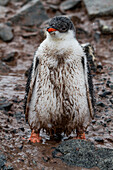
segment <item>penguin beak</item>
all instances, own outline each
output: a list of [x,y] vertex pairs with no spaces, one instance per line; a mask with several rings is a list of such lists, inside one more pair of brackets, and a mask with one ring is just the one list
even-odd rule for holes
[[53,31],[57,31],[55,28],[49,27],[45,30],[48,31],[50,33],[55,32]]

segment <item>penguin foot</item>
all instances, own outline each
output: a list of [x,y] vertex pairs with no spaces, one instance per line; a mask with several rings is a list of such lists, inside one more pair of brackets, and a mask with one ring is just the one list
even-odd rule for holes
[[83,134],[77,134],[77,137],[74,137],[74,139],[81,139],[85,140],[86,138],[85,137],[85,133],[81,133]]
[[28,140],[34,143],[37,143],[35,142],[40,143],[41,139],[41,136],[40,138],[39,133],[35,133],[34,130],[33,130],[29,139]]

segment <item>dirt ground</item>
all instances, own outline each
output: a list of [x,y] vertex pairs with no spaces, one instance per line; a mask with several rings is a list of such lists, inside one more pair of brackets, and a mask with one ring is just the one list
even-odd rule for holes
[[[52,152],[57,145],[61,142],[58,141],[50,141],[48,136],[46,134],[42,134],[43,138],[43,142],[39,144],[31,144],[27,139],[30,135],[31,132],[29,126],[25,121],[25,117],[23,111],[23,105],[25,89],[26,81],[27,79],[26,72],[29,68],[31,64],[33,57],[35,51],[44,38],[43,33],[41,28],[33,27],[34,32],[29,31],[24,27],[13,25],[14,37],[12,41],[7,43],[0,40],[0,61],[4,65],[0,69],[0,136],[0,151],[1,155],[5,155],[4,161],[6,169],[25,170],[54,170],[52,169],[59,170],[63,169],[68,170],[74,169],[81,170],[86,170],[86,168],[74,167],[69,166],[64,163],[60,160],[52,157]],[[87,12],[83,2],[82,1],[81,5],[74,9],[69,10],[65,12],[66,15],[73,14],[77,17],[72,18],[76,28],[76,34],[77,40],[81,43],[85,43],[89,42],[94,47],[96,58],[97,68],[96,72],[92,71],[93,79],[96,101],[96,111],[94,119],[91,123],[86,132],[86,139],[93,142],[97,148],[103,147],[113,149],[113,82],[113,34],[102,34],[99,29],[98,22],[100,19],[107,20],[111,20],[113,17],[108,17],[96,18],[92,20],[89,20]],[[49,17],[55,16],[60,11],[51,9],[48,3],[43,0],[43,4],[46,10]],[[15,2],[9,3],[8,8],[10,9],[7,17],[0,20],[5,23],[11,16],[15,14]],[[3,58],[15,51],[13,61],[3,61]],[[16,9],[20,9],[22,2],[16,4]],[[92,170],[99,170],[95,166]]]

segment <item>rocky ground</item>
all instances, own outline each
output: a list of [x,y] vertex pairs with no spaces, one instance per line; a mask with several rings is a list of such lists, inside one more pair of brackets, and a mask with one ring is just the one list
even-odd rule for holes
[[[59,0],[4,0],[0,0],[0,76],[0,169],[7,170],[19,169],[24,170],[33,170],[37,169],[41,170],[52,169],[58,170],[63,169],[87,170],[88,168],[94,170],[102,169],[103,170],[112,170],[113,146],[113,70],[113,22],[112,18],[113,12],[113,0],[108,0],[106,5],[106,0],[101,1],[79,0],[74,1],[70,0],[63,1]],[[32,144],[27,141],[27,139],[30,135],[30,130],[29,126],[25,121],[25,117],[23,113],[23,103],[25,87],[28,70],[31,64],[34,53],[40,43],[44,38],[44,29],[48,19],[57,15],[68,15],[76,26],[76,37],[80,43],[85,43],[89,42],[94,47],[96,59],[96,71],[92,71],[96,101],[96,111],[95,116],[87,130],[86,135],[87,140],[85,143],[78,140],[74,142],[72,139],[63,142],[55,141],[50,141],[48,135],[40,133],[43,137],[43,144]],[[75,155],[80,157],[81,161],[77,161]],[[92,165],[92,159],[94,160]],[[89,162],[85,164],[84,162]],[[101,149],[106,148],[108,149]]]

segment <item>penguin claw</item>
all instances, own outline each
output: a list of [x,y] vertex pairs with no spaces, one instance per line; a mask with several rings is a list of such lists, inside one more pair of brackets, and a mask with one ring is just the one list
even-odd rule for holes
[[81,133],[83,134],[77,134],[76,138],[75,136],[74,139],[79,139],[86,140],[85,135],[85,133]]
[[39,133],[35,133],[34,130],[33,130],[29,139],[27,139],[33,143],[40,143],[41,141],[41,136],[40,138]]

